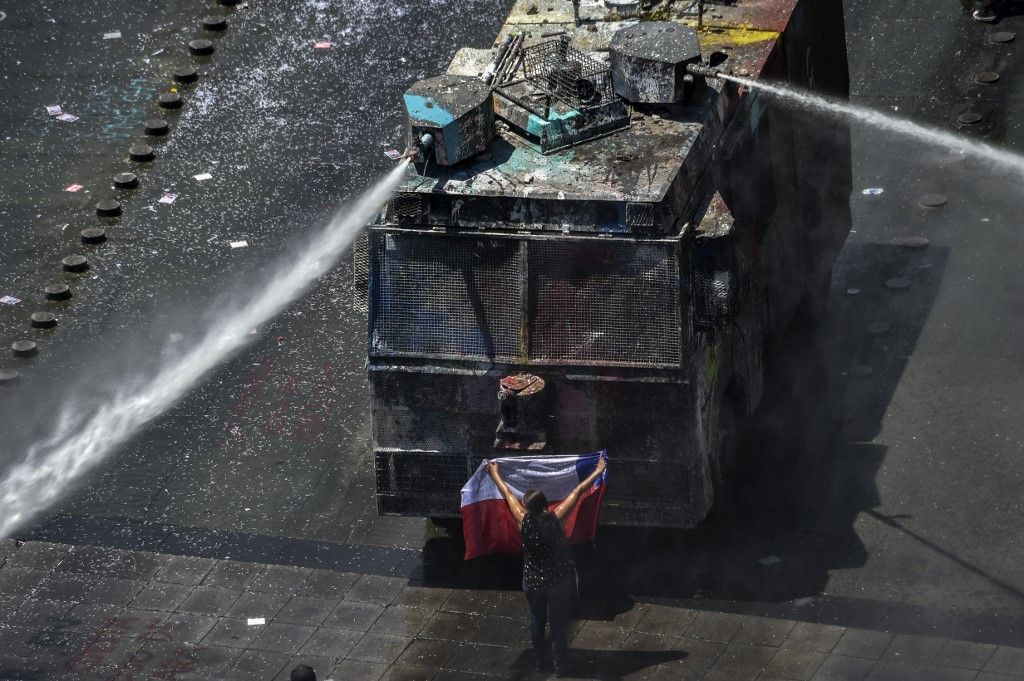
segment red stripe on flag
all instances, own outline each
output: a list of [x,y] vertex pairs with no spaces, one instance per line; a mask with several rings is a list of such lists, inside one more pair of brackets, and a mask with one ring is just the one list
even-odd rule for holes
[[492,499],[480,501],[460,508],[463,521],[463,528],[466,547],[465,560],[491,553],[522,553],[522,544],[520,531],[514,518],[504,499]]
[[596,534],[599,518],[600,508],[606,485],[602,484],[598,486],[593,486],[581,493],[580,497],[575,507],[565,519],[563,524],[567,538],[571,544],[579,544],[593,541]]

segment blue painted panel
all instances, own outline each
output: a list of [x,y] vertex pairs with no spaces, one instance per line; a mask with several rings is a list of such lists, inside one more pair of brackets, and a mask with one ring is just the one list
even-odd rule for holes
[[405,94],[404,99],[409,116],[414,121],[420,121],[434,124],[439,127],[443,127],[453,122],[455,118],[451,113],[438,105],[436,101],[430,98],[412,94]]
[[537,137],[542,137],[545,133],[545,129],[554,124],[560,127],[564,125],[561,121],[566,121],[580,115],[578,111],[570,111],[563,115],[554,110],[550,110],[547,121],[533,114],[529,115],[527,123],[527,132]]

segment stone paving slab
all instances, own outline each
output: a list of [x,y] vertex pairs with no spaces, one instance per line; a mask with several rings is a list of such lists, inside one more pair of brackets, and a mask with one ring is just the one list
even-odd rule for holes
[[[545,679],[533,670],[522,595],[514,592],[417,586],[395,577],[50,543],[2,541],[0,545],[0,679],[81,679],[118,681],[238,679],[248,681],[287,679],[290,669],[301,662],[313,666],[321,680],[444,680]],[[575,678],[644,681],[730,680],[831,681],[1024,681],[1024,648],[647,603],[612,609],[602,618],[600,602],[581,602],[571,630]]]

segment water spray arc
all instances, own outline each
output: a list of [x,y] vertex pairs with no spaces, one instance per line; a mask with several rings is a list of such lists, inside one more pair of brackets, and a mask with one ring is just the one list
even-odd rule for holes
[[254,295],[212,327],[188,350],[160,368],[152,375],[137,375],[127,382],[130,386],[91,413],[83,413],[77,403],[68,403],[61,412],[51,433],[30,447],[19,464],[15,465],[0,482],[0,537],[8,536],[21,525],[61,497],[75,479],[102,461],[120,445],[136,434],[146,424],[172,407],[211,370],[245,345],[253,337],[248,333],[274,316],[296,299],[317,279],[329,271],[382,204],[386,202],[400,182],[409,161],[404,161],[352,203],[340,210],[330,222],[291,258],[284,260]]
[[942,130],[924,126],[872,109],[855,105],[848,102],[833,100],[808,92],[756,80],[739,77],[716,71],[701,74],[710,77],[717,77],[787,101],[804,109],[827,115],[847,118],[912,139],[958,152],[981,161],[995,168],[1010,170],[1024,177],[1024,156]]

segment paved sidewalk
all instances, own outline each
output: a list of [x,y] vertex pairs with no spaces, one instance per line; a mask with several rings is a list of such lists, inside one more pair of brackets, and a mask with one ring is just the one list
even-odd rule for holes
[[[53,543],[2,541],[0,552],[0,679],[104,679],[133,680],[242,679],[249,681],[284,679],[299,661],[313,666],[321,680],[543,678],[532,672],[521,594],[515,592],[417,587],[400,578]],[[690,680],[790,679],[795,680],[992,681],[1024,679],[1024,649],[658,605],[637,604],[604,620],[575,621],[572,644],[579,678]],[[582,611],[601,610],[595,603],[582,603]]]

